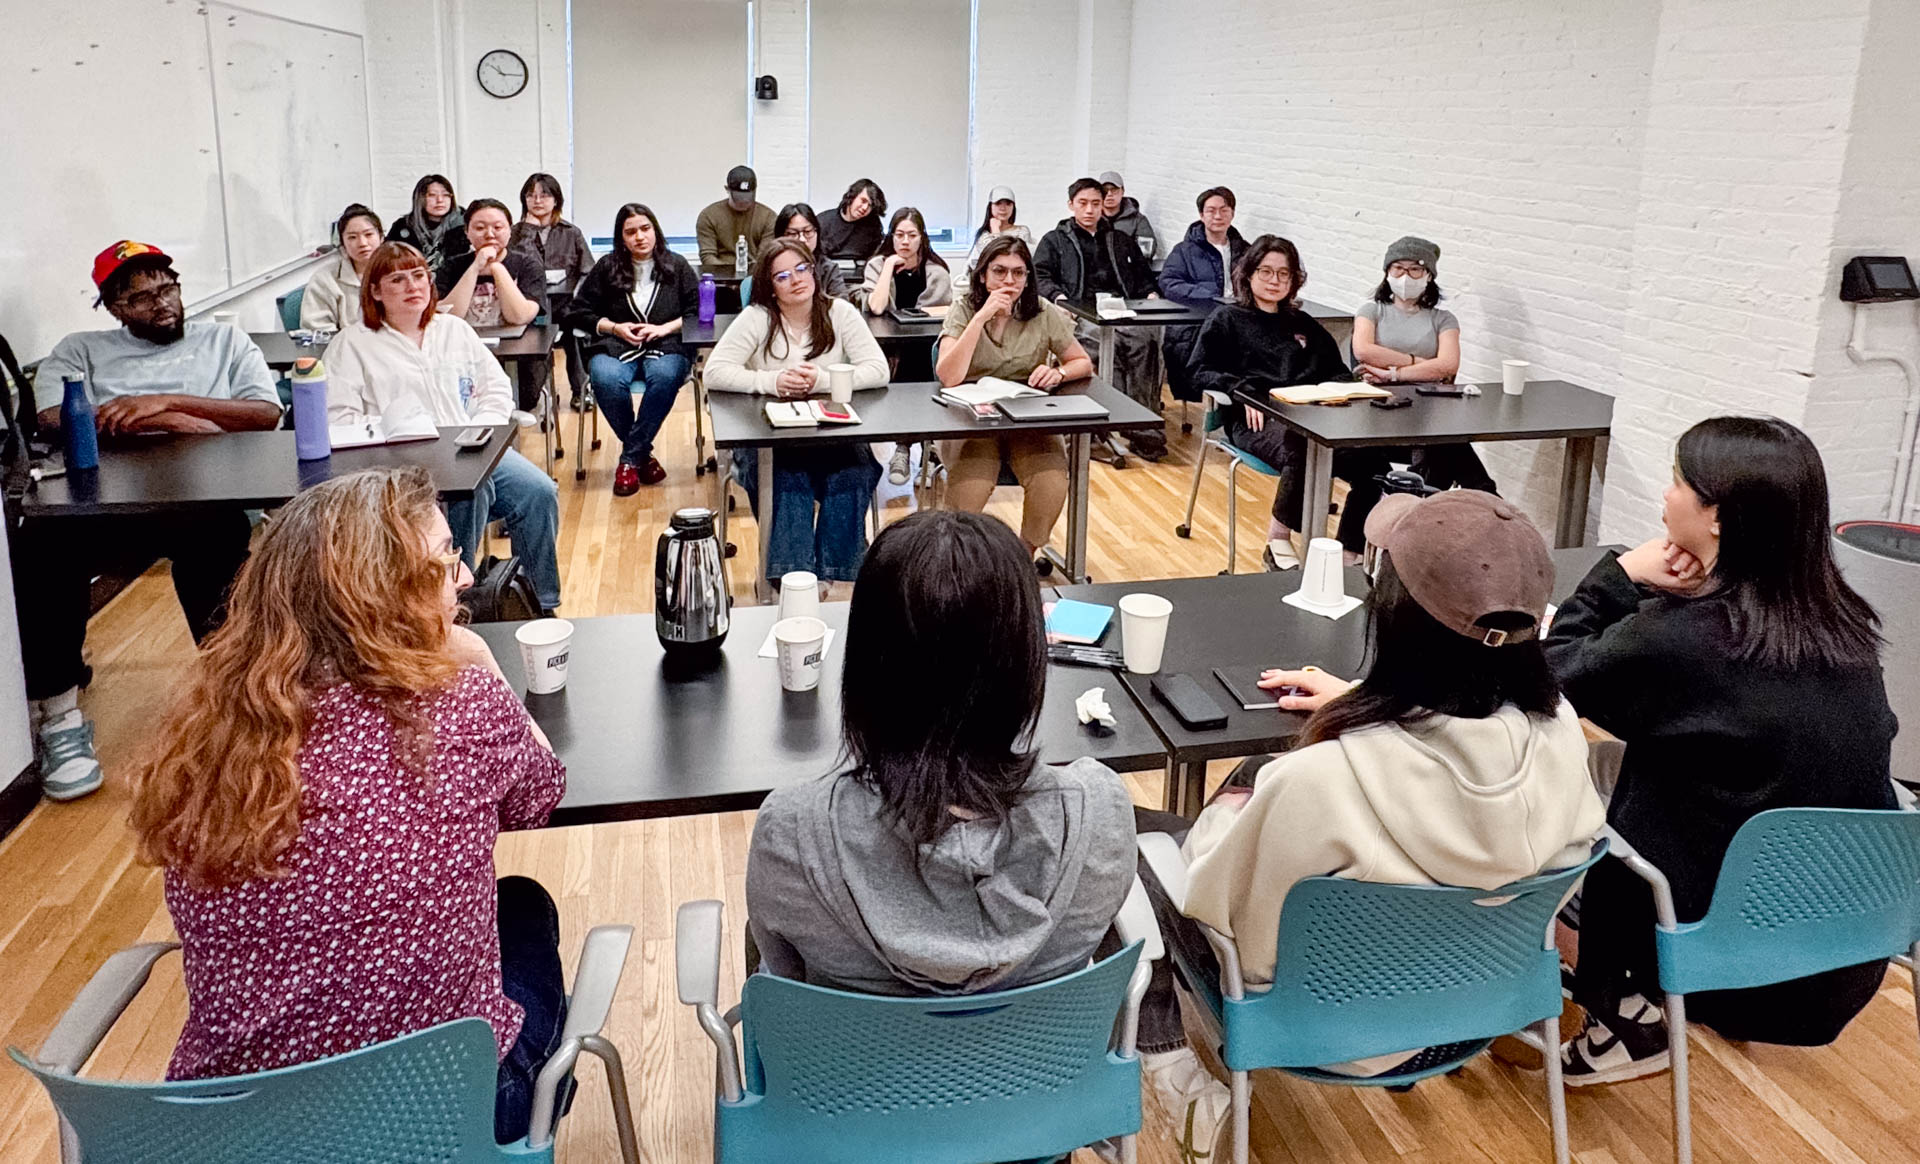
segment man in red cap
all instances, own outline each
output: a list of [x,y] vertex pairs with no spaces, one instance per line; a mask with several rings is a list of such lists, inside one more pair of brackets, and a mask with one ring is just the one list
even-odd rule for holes
[[[246,555],[251,524],[242,508],[129,518],[97,517],[27,520],[13,536],[11,557],[27,692],[32,707],[43,792],[52,799],[69,799],[93,791],[103,780],[92,742],[92,727],[78,709],[78,689],[90,675],[82,656],[93,576],[115,566],[171,559],[173,583],[196,642],[216,626],[224,596]],[[57,429],[66,377],[84,378],[102,436],[157,432],[206,433],[272,429],[282,416],[278,393],[261,353],[244,333],[228,324],[186,320],[178,278],[168,255],[151,245],[124,239],[100,252],[92,269],[100,300],[122,327],[75,333],[61,340],[36,369],[34,395],[42,428]]]

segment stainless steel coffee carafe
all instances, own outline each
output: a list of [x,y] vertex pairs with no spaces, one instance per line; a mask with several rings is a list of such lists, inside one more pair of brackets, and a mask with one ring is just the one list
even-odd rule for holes
[[722,547],[716,532],[713,510],[693,506],[676,511],[658,540],[656,550],[654,607],[657,634],[669,657],[718,652],[729,630],[731,600]]

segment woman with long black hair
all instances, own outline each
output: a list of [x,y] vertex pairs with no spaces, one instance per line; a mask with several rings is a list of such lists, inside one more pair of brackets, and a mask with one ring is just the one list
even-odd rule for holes
[[428,174],[419,179],[414,188],[409,212],[394,221],[387,234],[387,241],[408,243],[426,257],[430,271],[436,274],[447,259],[469,253],[472,248],[465,229],[465,219],[448,178],[438,174]]
[[[1876,613],[1841,577],[1831,554],[1826,476],[1820,456],[1804,432],[1776,418],[1720,417],[1698,423],[1681,436],[1663,506],[1664,535],[1597,564],[1558,612],[1547,645],[1548,659],[1580,712],[1627,744],[1607,815],[1620,834],[1668,877],[1682,923],[1704,916],[1727,848],[1742,823],[1760,812],[1780,807],[1894,808],[1890,747],[1897,725],[1885,693]],[[1590,872],[1581,899],[1574,998],[1587,1012],[1587,1028],[1564,1049],[1569,1086],[1629,1079],[1667,1068],[1669,1034],[1660,1015],[1651,891],[1622,863],[1608,858]],[[1882,960],[1771,986],[1687,995],[1688,1016],[1730,1039],[1801,1045],[1829,1044],[1871,998],[1885,974]]]
[[814,264],[816,281],[820,283],[824,293],[830,297],[850,300],[852,291],[839,265],[823,256],[820,241],[820,221],[810,204],[802,202],[785,205],[776,213],[774,223],[774,237],[792,239],[805,245],[813,254],[816,260]]

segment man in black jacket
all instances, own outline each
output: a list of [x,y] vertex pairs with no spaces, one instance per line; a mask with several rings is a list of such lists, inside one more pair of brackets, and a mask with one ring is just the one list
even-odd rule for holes
[[[1133,239],[1115,230],[1104,215],[1104,195],[1100,182],[1090,177],[1076,180],[1068,189],[1070,215],[1040,239],[1034,255],[1035,278],[1040,296],[1051,301],[1093,302],[1100,293],[1136,298],[1157,297],[1155,278],[1148,262]],[[1118,328],[1115,367],[1108,370],[1114,386],[1152,410],[1159,412],[1162,380],[1157,339],[1151,328]],[[1149,460],[1158,460],[1167,452],[1164,431],[1127,434],[1131,451]],[[1098,344],[1098,328],[1082,320],[1075,329],[1084,344]]]

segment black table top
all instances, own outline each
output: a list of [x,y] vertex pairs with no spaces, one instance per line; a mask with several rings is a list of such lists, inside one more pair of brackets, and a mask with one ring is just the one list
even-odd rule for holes
[[[530,359],[542,359],[550,356],[558,329],[552,324],[535,324],[528,326],[520,336],[509,340],[504,339],[489,348],[502,363]],[[270,370],[281,371],[291,369],[296,359],[308,356],[321,357],[324,353],[325,345],[300,346],[284,331],[248,333],[262,353]],[[477,329],[484,339],[493,329]]]
[[[1061,300],[1059,304],[1077,318],[1102,327],[1192,326],[1204,323],[1221,301],[1197,302],[1164,299],[1156,301],[1130,299],[1128,303],[1136,308],[1136,315],[1130,318],[1110,319],[1099,317],[1094,302]],[[1309,315],[1320,322],[1352,322],[1352,313],[1302,299],[1299,307]],[[1139,305],[1149,302],[1177,305],[1180,311],[1152,310],[1139,310]]]
[[[1159,676],[1187,673],[1228,713],[1224,728],[1196,731],[1186,728],[1151,691],[1153,675],[1117,674],[1162,737],[1176,761],[1183,763],[1284,751],[1308,719],[1306,713],[1268,709],[1246,710],[1234,703],[1211,673],[1213,667],[1250,666],[1297,668],[1309,664],[1350,679],[1358,674],[1366,651],[1367,613],[1364,606],[1334,621],[1281,602],[1300,585],[1298,570],[1275,573],[1062,586],[1058,596],[1112,606],[1127,593],[1148,592],[1166,597],[1174,606]],[[1556,570],[1554,602],[1561,603],[1608,548],[1591,546],[1551,551]],[[1345,573],[1348,594],[1363,594],[1367,585],[1363,572],[1354,566]],[[1120,617],[1117,610],[1103,645],[1121,649]]]
[[[841,669],[845,651],[846,603],[825,603],[820,616],[839,633],[827,655],[821,685],[814,693],[788,693],[780,687],[776,662],[756,655],[778,615],[777,607],[738,607],[719,664],[693,675],[668,675],[651,614],[576,619],[567,686],[551,695],[527,695],[513,622],[475,625],[568,769],[568,791],[549,821],[553,826],[750,809],[774,789],[839,770]],[[1165,761],[1165,745],[1109,673],[1096,669],[1052,667],[1036,737],[1042,760],[1061,763],[1089,755],[1121,771],[1159,768]],[[1077,722],[1072,702],[1092,686],[1105,686],[1119,724],[1111,734],[1097,735]]]
[[1421,396],[1410,385],[1384,386],[1412,400],[1412,406],[1387,410],[1357,401],[1345,406],[1283,405],[1263,396],[1262,408],[1296,431],[1334,448],[1385,445],[1414,445],[1605,436],[1610,430],[1615,398],[1562,380],[1529,382],[1523,396],[1507,396],[1499,383],[1479,385],[1480,397]]
[[938,383],[909,383],[855,392],[851,405],[862,421],[856,425],[824,425],[816,427],[775,428],[766,419],[764,405],[775,397],[755,394],[713,391],[707,394],[716,448],[755,446],[796,447],[860,441],[912,441],[932,439],[958,439],[1021,432],[1065,434],[1161,427],[1163,418],[1094,377],[1063,384],[1054,395],[1089,394],[1108,410],[1107,417],[1018,422],[978,420],[965,409],[943,405],[934,399]]
[[30,517],[171,512],[206,507],[265,508],[285,503],[306,486],[360,469],[418,465],[427,469],[444,499],[467,499],[504,456],[510,440],[510,426],[493,426],[489,443],[475,450],[462,450],[450,439],[460,428],[442,428],[440,439],[338,451],[325,461],[301,462],[296,457],[294,432],[283,430],[207,435],[170,435],[102,445],[99,468],[86,475],[72,474],[39,482],[23,498],[22,513]]
[[[943,321],[936,318],[905,324],[887,315],[876,316],[863,313],[863,318],[876,341],[885,351],[914,343],[929,343],[939,336]],[[691,351],[710,350],[736,318],[737,314],[720,314],[709,324],[701,324],[696,320],[683,324],[680,341]]]

